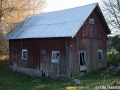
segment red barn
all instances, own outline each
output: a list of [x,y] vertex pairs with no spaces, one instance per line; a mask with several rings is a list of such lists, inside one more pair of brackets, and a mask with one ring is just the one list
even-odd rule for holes
[[45,13],[34,15],[29,16],[25,19],[4,37],[4,39],[9,40],[9,53],[10,61],[9,67],[14,70],[23,72],[28,74],[42,76],[42,75],[57,76],[63,76],[68,77],[79,76],[81,73],[86,72],[90,72],[101,68],[106,66],[106,56],[107,52],[106,48],[107,38],[107,34],[111,33],[109,28],[102,13],[98,4],[96,3],[92,3],[94,4],[91,4],[74,8],[63,10],[52,12]]

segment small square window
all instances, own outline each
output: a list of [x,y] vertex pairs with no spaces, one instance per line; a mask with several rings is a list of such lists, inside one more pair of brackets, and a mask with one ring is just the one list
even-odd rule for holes
[[102,60],[103,58],[103,54],[102,50],[98,50],[98,60]]
[[22,58],[23,60],[27,60],[27,49],[22,49]]
[[94,19],[93,18],[89,18],[89,24],[94,24]]
[[52,51],[52,61],[51,59],[52,63],[59,63],[59,58],[60,54],[59,51]]

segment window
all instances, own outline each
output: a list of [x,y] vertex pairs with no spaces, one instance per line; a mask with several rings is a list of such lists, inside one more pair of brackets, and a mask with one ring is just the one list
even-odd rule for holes
[[52,51],[52,63],[59,63],[59,57],[60,55],[59,51]]
[[27,60],[27,49],[22,49],[22,58],[23,60]]
[[102,60],[103,59],[103,55],[102,50],[98,50],[98,60]]
[[94,24],[94,19],[90,18],[89,20],[89,24]]

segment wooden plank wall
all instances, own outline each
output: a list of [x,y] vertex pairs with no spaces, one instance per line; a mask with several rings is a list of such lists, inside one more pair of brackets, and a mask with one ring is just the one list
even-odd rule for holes
[[[92,13],[85,22],[84,24],[77,33],[73,39],[71,39],[72,43],[72,52],[71,50],[72,54],[72,74],[73,76],[78,75],[79,75],[80,72],[79,67],[79,52],[82,51],[86,51],[87,67],[87,72],[90,72],[98,69],[105,66],[106,64],[106,47],[107,39],[107,35],[104,30],[95,11],[92,12]],[[103,50],[103,59],[102,61],[98,61],[98,51],[99,49]],[[89,25],[89,18],[93,18],[95,20],[95,24],[91,25],[90,23]]]
[[[26,68],[39,70],[40,64],[40,54],[41,50],[46,50],[47,67],[46,70],[47,72],[52,73],[53,71],[51,67],[51,61],[52,51],[60,51],[60,55],[59,70],[59,74],[63,75],[67,75],[69,74],[70,76],[70,70],[69,63],[70,63],[69,59],[70,57],[69,52],[70,48],[69,50],[70,39],[68,38],[53,38],[51,39],[31,39],[15,40],[10,40],[10,57],[10,61],[12,61],[12,50],[11,48],[13,48],[17,49],[18,53],[17,51],[18,58],[17,62],[17,66],[20,67]],[[28,60],[22,60],[22,49],[27,49],[28,51]]]

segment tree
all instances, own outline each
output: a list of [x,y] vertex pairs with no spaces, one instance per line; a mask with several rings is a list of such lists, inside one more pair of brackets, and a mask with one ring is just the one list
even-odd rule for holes
[[112,33],[116,33],[120,32],[120,0],[102,0],[102,6],[103,12],[107,21],[108,24],[112,32]]
[[112,45],[111,43],[112,47],[114,47],[120,54],[120,36],[116,35],[117,36],[114,36],[112,40]]
[[5,41],[2,40],[5,35],[13,28],[21,21],[27,16],[31,14],[34,14],[42,12],[43,5],[45,4],[45,0],[0,0],[0,54],[7,54],[9,49],[8,47],[8,43],[9,42]]

